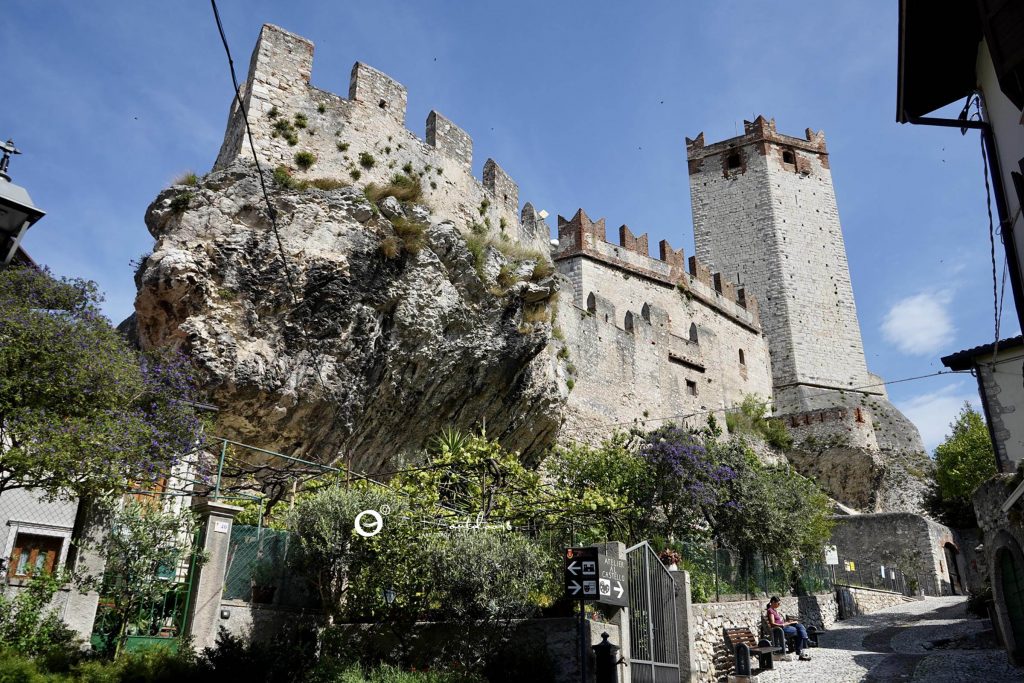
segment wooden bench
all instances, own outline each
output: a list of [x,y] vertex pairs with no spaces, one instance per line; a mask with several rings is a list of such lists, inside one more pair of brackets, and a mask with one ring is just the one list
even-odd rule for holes
[[[780,654],[795,651],[795,646],[796,634],[789,634],[784,631],[781,626],[774,625],[770,621],[767,613],[762,614],[761,631],[762,638],[769,640],[778,647],[785,646],[781,649]],[[808,633],[808,647],[819,647],[818,638],[819,633],[815,627],[811,626],[806,629]],[[787,614],[784,619],[788,621],[795,619]]]
[[748,677],[752,676],[751,665],[751,655],[757,656],[759,666],[758,672],[773,668],[772,655],[780,650],[765,639],[757,640],[750,628],[743,627],[741,628],[723,628],[723,635],[727,651],[733,654],[735,677]]

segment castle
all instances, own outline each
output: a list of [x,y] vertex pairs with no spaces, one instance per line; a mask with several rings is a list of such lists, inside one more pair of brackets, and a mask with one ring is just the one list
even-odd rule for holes
[[[654,259],[646,236],[622,225],[616,245],[608,240],[604,220],[593,220],[581,209],[571,219],[557,218],[557,246],[549,246],[550,227],[528,202],[520,209],[518,186],[496,161],[487,159],[480,180],[472,176],[473,142],[465,131],[436,111],[429,112],[423,140],[405,128],[407,90],[388,76],[359,62],[354,65],[347,99],[311,86],[313,43],[277,27],[265,25],[254,52],[242,96],[258,158],[268,167],[293,166],[297,150],[313,154],[315,170],[291,169],[297,177],[334,177],[362,184],[387,181],[394,174],[413,167],[421,177],[423,203],[467,232],[471,225],[535,249],[548,250],[562,281],[556,320],[571,362],[561,378],[569,388],[560,439],[599,440],[618,427],[640,422],[652,427],[666,418],[702,425],[708,414],[723,414],[751,394],[771,399],[798,443],[822,442],[867,454],[870,461],[883,452],[924,452],[917,429],[888,402],[881,379],[867,370],[823,134],[807,130],[804,139],[777,133],[773,120],[744,121],[744,134],[708,145],[702,134],[686,142],[697,254],[689,257],[663,240]],[[251,158],[238,101],[234,102],[215,170]],[[869,494],[879,481],[864,482]]]

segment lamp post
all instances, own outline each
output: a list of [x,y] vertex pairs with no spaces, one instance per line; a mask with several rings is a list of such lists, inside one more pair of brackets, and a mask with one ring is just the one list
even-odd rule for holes
[[390,606],[393,604],[397,596],[397,590],[393,587],[388,587],[383,590],[383,593],[386,604]]
[[9,138],[6,143],[0,143],[0,207],[0,268],[8,266],[19,252],[21,242],[29,228],[46,214],[35,206],[25,189],[11,182],[8,170],[11,156],[21,153]]

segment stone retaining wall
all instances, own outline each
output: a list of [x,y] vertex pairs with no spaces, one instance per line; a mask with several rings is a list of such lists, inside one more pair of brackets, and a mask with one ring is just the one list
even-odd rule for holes
[[840,618],[845,619],[857,615],[871,613],[895,605],[914,600],[899,593],[874,589],[836,586],[836,595]]
[[[692,606],[695,651],[693,661],[697,681],[711,681],[724,680],[732,660],[726,650],[722,635],[722,628],[749,627],[755,634],[759,633],[762,616],[766,608],[767,598],[738,602],[696,604]],[[797,616],[804,625],[827,629],[837,620],[838,612],[835,596],[832,592],[802,597],[782,597],[782,613]]]

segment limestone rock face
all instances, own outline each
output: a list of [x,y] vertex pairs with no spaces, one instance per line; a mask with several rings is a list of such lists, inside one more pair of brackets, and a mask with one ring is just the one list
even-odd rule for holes
[[812,450],[808,443],[785,453],[789,462],[801,474],[815,480],[830,497],[861,512],[922,512],[924,499],[929,483],[935,474],[933,466],[926,453],[909,451],[873,451],[854,446],[826,443]]
[[[136,323],[141,347],[177,346],[190,355],[205,375],[210,400],[219,406],[216,434],[325,463],[352,456],[355,467],[371,471],[421,446],[444,425],[466,428],[486,424],[487,433],[514,449],[536,453],[554,441],[567,391],[556,379],[554,357],[547,349],[551,331],[549,323],[523,321],[523,310],[557,289],[551,281],[502,293],[481,281],[464,237],[453,223],[432,218],[424,207],[402,207],[390,200],[379,211],[357,190],[283,190],[265,175],[278,218],[280,245],[271,225],[254,168],[240,164],[207,176],[198,187],[172,187],[159,195],[147,212],[146,225],[158,242],[137,276]],[[408,214],[425,225],[422,247],[395,232],[384,210],[393,218]],[[491,247],[485,255],[489,267],[505,258]],[[382,242],[399,248],[389,256]]]

